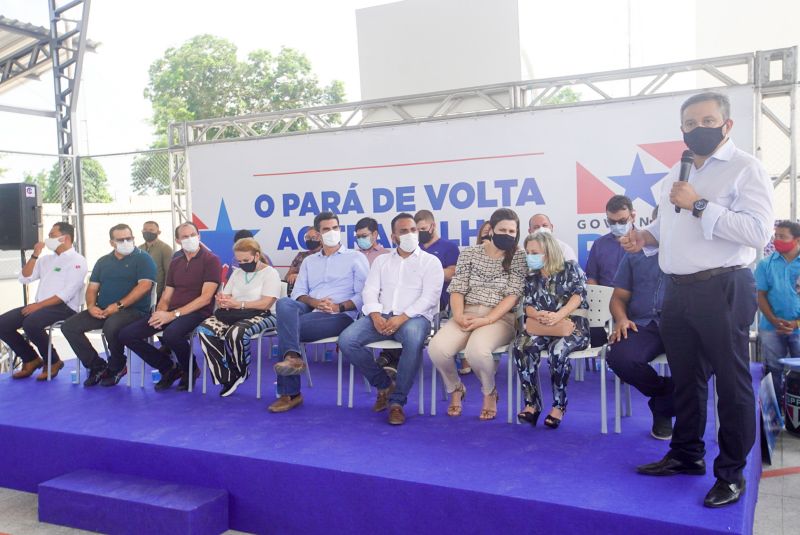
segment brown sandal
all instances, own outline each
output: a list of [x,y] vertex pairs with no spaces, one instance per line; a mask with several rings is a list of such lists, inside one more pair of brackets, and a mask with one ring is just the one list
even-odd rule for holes
[[[447,411],[448,416],[455,417],[460,416],[462,412],[463,406],[463,401],[466,395],[466,389],[463,383],[459,383],[459,386],[452,392],[450,405],[448,406]],[[458,404],[455,404],[455,394],[460,392],[460,396],[458,400]]]
[[[485,421],[495,419],[497,414],[497,408],[498,394],[496,388],[490,394],[484,397],[484,406],[481,410],[479,417],[480,420]],[[494,398],[495,402],[495,409],[487,409],[486,404],[487,400],[493,398]]]

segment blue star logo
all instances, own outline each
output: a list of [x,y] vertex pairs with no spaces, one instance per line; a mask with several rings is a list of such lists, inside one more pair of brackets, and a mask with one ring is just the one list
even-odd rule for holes
[[662,179],[667,173],[645,173],[639,154],[637,154],[630,174],[621,176],[609,176],[609,178],[621,186],[625,189],[624,195],[633,201],[638,198],[655,207],[656,201],[652,192],[652,187]]
[[[215,230],[201,230],[201,240],[204,245],[215,253],[220,259],[223,264],[231,265],[234,259],[233,250],[234,236],[239,229],[233,229],[230,220],[225,204],[222,198]],[[260,229],[249,229],[254,235],[258,233]]]

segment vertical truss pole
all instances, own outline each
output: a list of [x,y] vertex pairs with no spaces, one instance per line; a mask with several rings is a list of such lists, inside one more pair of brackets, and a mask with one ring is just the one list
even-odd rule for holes
[[[52,60],[58,147],[61,173],[60,182],[62,217],[68,220],[72,219],[81,237],[83,236],[81,203],[80,162],[72,158],[63,158],[75,154],[74,142],[77,138],[75,134],[75,119],[87,34],[90,0],[72,0],[65,3],[63,0],[48,0],[50,23],[50,53]],[[78,244],[83,253],[82,238]]]
[[792,221],[797,221],[797,205],[798,197],[797,184],[798,180],[797,155],[797,139],[798,135],[797,128],[797,116],[796,97],[797,87],[795,83],[791,90],[790,99],[790,196],[790,217]]

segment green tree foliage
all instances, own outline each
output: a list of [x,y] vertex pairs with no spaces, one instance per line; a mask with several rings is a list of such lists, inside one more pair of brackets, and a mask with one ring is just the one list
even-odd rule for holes
[[[108,190],[108,180],[105,170],[98,161],[88,158],[81,158],[81,173],[84,202],[105,203],[114,201]],[[27,183],[38,184],[39,193],[43,203],[61,203],[60,181],[61,173],[59,164],[55,163],[49,172],[42,170],[35,174],[28,172],[24,173],[24,181]]]
[[575,91],[571,87],[562,89],[550,97],[543,99],[542,104],[545,105],[555,105],[579,102],[581,99],[581,94]]
[[[276,54],[263,49],[252,51],[242,62],[238,59],[236,46],[228,40],[207,34],[195,36],[179,47],[167,49],[163,57],[152,63],[149,70],[149,82],[144,92],[153,107],[153,122],[156,139],[151,148],[167,147],[167,132],[169,123],[325,105],[343,102],[344,86],[339,80],[323,87],[312,70],[310,62],[304,54],[291,48],[283,48]],[[153,192],[161,194],[169,193],[168,158],[166,154],[154,153],[138,156],[132,164],[132,188],[139,193]],[[286,127],[291,131],[308,129],[308,125],[299,120]]]

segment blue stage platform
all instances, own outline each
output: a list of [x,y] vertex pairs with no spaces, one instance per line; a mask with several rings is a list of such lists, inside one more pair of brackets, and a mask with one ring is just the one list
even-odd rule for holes
[[[69,383],[72,362],[52,384],[0,378],[0,486],[35,492],[39,483],[81,469],[100,470],[229,491],[230,528],[255,533],[517,533],[600,534],[751,533],[761,467],[758,441],[746,468],[747,492],[740,503],[716,511],[702,507],[702,498],[714,481],[714,476],[657,478],[635,475],[634,465],[655,460],[665,454],[668,444],[649,438],[650,414],[642,396],[634,392],[633,417],[623,419],[623,434],[599,434],[599,373],[587,373],[585,382],[569,384],[569,409],[559,430],[505,423],[505,366],[497,374],[501,392],[498,420],[478,422],[481,395],[474,375],[465,379],[468,390],[464,413],[459,419],[444,415],[445,402],[439,401],[439,416],[417,416],[416,392],[411,393],[405,426],[388,426],[385,415],[371,412],[373,397],[357,382],[354,409],[336,406],[336,363],[311,363],[315,387],[304,389],[305,402],[300,408],[285,414],[269,414],[265,408],[274,394],[270,364],[265,365],[264,398],[256,401],[254,376],[230,398],[220,398],[214,385],[204,397],[198,389],[193,393],[154,392],[149,380],[146,387],[85,388]],[[709,467],[716,451],[711,417],[706,435]],[[426,364],[426,413],[429,408],[430,362]],[[613,411],[613,375],[609,378],[609,408]],[[754,383],[761,377],[754,367]]]

